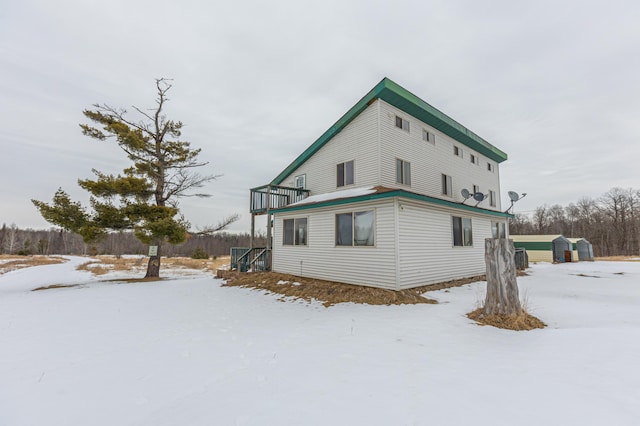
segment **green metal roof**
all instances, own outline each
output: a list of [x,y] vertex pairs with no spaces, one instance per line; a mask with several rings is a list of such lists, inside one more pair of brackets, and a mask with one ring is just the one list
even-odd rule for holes
[[508,159],[507,154],[497,148],[459,123],[391,80],[385,77],[369,92],[310,146],[270,183],[278,186],[288,176],[305,162],[323,146],[327,143],[372,103],[378,98],[409,114],[483,155],[499,163]]
[[347,198],[341,198],[314,203],[295,205],[273,210],[271,211],[276,214],[295,211],[334,206],[353,203],[390,198],[397,197],[402,197],[408,199],[415,200],[471,212],[507,218],[513,217],[513,215],[498,211],[488,210],[458,203],[414,193],[398,189],[384,192],[379,192]]

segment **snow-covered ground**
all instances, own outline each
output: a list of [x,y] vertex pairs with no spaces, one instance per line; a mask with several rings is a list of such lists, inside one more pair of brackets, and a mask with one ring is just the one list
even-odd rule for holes
[[[601,262],[559,265],[534,264],[530,276],[517,280],[532,312],[550,326],[545,329],[522,333],[478,326],[464,316],[483,298],[484,282],[428,294],[442,303],[436,305],[374,306],[343,304],[324,309],[319,303],[281,302],[274,296],[242,288],[224,288],[208,274],[158,282],[127,284],[104,282],[74,268],[87,259],[73,257],[68,263],[23,269],[0,276],[0,426],[41,425],[539,425],[636,425],[640,423],[640,263]],[[81,284],[77,287],[30,292],[35,287],[56,284]]]

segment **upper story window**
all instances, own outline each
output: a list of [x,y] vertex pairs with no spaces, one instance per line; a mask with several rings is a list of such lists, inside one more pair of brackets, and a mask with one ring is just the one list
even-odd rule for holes
[[335,242],[336,246],[374,246],[375,222],[375,215],[373,210],[369,211],[355,212],[336,214],[336,220],[335,224],[336,238]]
[[489,196],[490,206],[495,207],[496,207],[496,195],[494,191],[490,190],[489,191]]
[[472,222],[471,218],[465,218],[456,216],[452,216],[452,221],[453,243],[454,246],[473,246],[472,235]]
[[454,146],[453,148],[453,152],[455,156],[463,157],[463,154],[462,149],[457,146]]
[[478,164],[479,162],[478,157],[476,155],[472,154],[470,154],[470,162],[474,164]]
[[480,192],[479,186],[477,185],[473,185],[473,194]]
[[492,163],[487,162],[487,170],[491,172],[495,171],[494,170],[494,167]]
[[425,141],[435,144],[435,134],[432,133],[425,129],[422,129],[422,137],[423,141]]
[[396,159],[396,182],[400,184],[411,185],[411,166],[410,162],[399,159]]
[[410,131],[410,126],[409,121],[401,117],[396,115],[395,120],[395,126],[399,128],[408,132]]
[[353,160],[337,164],[337,187],[340,187],[354,184],[354,161]]
[[298,218],[294,219],[283,219],[283,245],[307,245],[307,218]]
[[295,176],[294,185],[295,189],[296,188],[304,189],[306,184],[306,174],[302,174],[302,175]]
[[442,174],[442,194],[448,196],[452,196],[453,191],[452,186],[452,180],[451,176],[444,174]]

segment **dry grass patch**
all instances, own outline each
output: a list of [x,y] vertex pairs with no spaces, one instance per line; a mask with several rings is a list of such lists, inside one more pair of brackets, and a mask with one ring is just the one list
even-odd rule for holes
[[598,261],[613,261],[632,262],[639,262],[640,260],[640,256],[608,256],[606,257],[596,257],[595,260]]
[[77,287],[81,285],[79,284],[54,284],[52,285],[39,287],[31,290],[32,291],[37,291],[53,289],[68,288]]
[[484,315],[483,308],[479,308],[467,314],[467,317],[475,321],[481,325],[488,325],[504,329],[521,331],[546,328],[546,324],[536,317],[527,313],[525,309],[520,315]]
[[[110,272],[115,271],[138,272],[145,271],[149,258],[144,256],[134,257],[125,257],[117,258],[114,256],[102,255],[104,256],[96,256],[95,260],[91,260],[77,267],[77,270],[89,271],[95,275],[103,275]],[[229,264],[230,256],[222,256],[215,259],[194,259],[183,257],[162,258],[161,263],[160,274],[162,275],[164,269],[206,270],[214,274],[217,269]]]
[[15,270],[37,266],[55,264],[65,263],[67,260],[61,257],[55,256],[35,255],[31,256],[4,255],[0,255],[0,275]]

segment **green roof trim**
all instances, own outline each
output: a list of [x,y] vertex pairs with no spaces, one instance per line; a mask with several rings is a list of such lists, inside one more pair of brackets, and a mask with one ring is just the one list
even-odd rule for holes
[[458,141],[481,154],[499,163],[508,159],[507,154],[495,147],[485,140],[459,123],[391,80],[385,77],[333,125],[326,131],[270,183],[274,185],[280,184],[288,176],[305,162],[361,113],[371,103],[377,99],[381,99],[399,109],[417,118],[432,127]]
[[525,248],[526,250],[537,251],[546,251],[553,250],[553,242],[520,242],[514,241],[514,247],[519,248]]
[[479,214],[483,214],[505,218],[510,218],[514,215],[497,211],[483,209],[463,204],[401,190],[392,190],[385,192],[381,192],[353,197],[347,198],[342,198],[315,203],[296,205],[272,210],[272,213],[277,214],[281,213],[319,208],[336,206],[354,203],[398,197],[425,202],[433,204],[471,212]]

